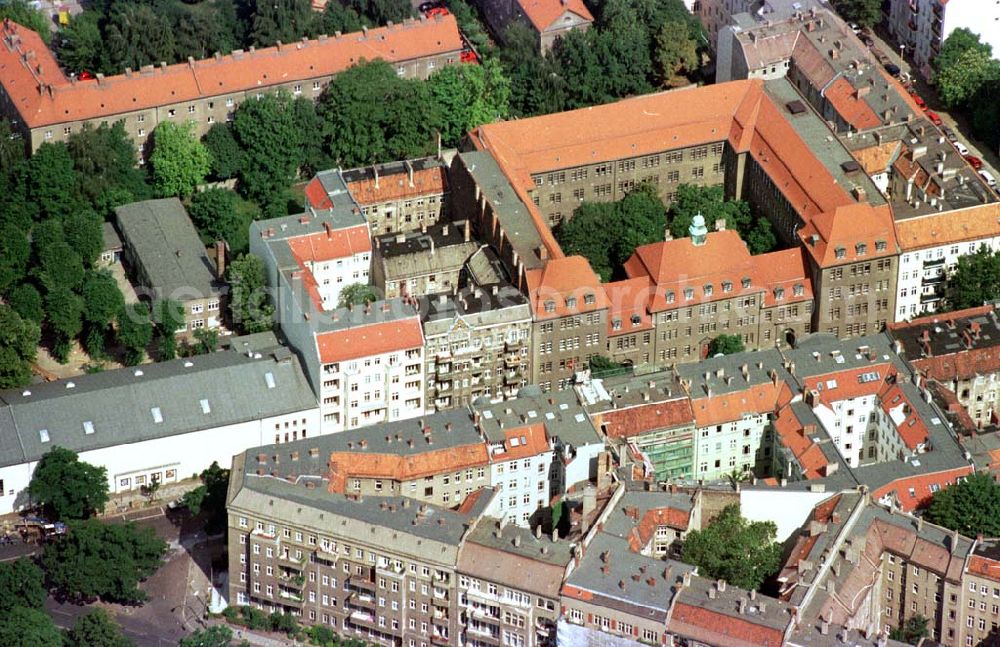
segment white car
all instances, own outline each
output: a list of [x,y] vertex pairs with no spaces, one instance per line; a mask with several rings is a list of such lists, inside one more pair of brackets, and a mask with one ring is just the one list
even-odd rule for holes
[[861,29],[856,23],[848,23],[848,25],[852,32],[856,35],[860,34],[862,30]]
[[969,149],[962,143],[957,141],[952,143],[956,149],[963,157],[970,153]]
[[993,175],[987,170],[983,169],[978,172],[979,174],[990,188],[995,190],[997,187],[997,182]]

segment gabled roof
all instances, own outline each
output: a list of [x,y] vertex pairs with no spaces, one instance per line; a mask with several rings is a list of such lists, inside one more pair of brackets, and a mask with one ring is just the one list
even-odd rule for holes
[[640,436],[657,430],[666,429],[692,424],[694,419],[690,400],[686,397],[617,409],[609,409],[593,416],[595,424],[603,429],[609,438],[622,439]]
[[568,12],[572,13],[587,22],[593,22],[594,18],[582,0],[517,0],[518,4],[525,15],[539,33],[543,32],[552,27],[554,22]]
[[[588,261],[583,256],[570,256],[561,258],[550,259],[542,269],[528,270],[526,274],[530,303],[536,319],[545,319],[600,310],[607,307],[607,299],[599,278],[592,269]],[[570,305],[569,299],[575,299],[575,305]],[[586,303],[590,299],[594,303]]]
[[742,390],[694,399],[692,403],[696,424],[700,428],[707,426],[722,424],[740,419],[745,414],[753,414],[764,415],[772,413],[779,407],[791,401],[792,393],[787,384],[779,380],[777,384],[770,382],[750,386]]
[[1000,236],[1000,203],[991,203],[958,211],[949,210],[920,217],[909,218],[895,221],[896,233],[902,252],[956,243],[994,238]]
[[448,15],[332,37],[326,37],[244,52],[240,50],[213,58],[135,71],[99,79],[71,81],[63,75],[44,41],[34,32],[7,20],[0,31],[0,82],[24,122],[31,128],[79,120],[99,119],[145,109],[188,102],[207,97],[261,91],[300,80],[318,79],[335,74],[362,60],[382,59],[394,63],[460,51],[463,43],[454,16]]
[[317,333],[316,340],[320,362],[325,363],[340,362],[392,352],[423,347],[423,335],[418,316],[414,316],[398,320],[366,323],[338,330]]

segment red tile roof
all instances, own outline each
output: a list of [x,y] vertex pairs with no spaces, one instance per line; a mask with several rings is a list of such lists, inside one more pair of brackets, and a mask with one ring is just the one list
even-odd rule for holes
[[518,0],[518,4],[538,32],[542,32],[551,27],[553,23],[568,11],[578,16],[588,22],[593,22],[593,17],[582,0]]
[[[527,270],[526,275],[530,303],[536,319],[547,319],[600,310],[607,308],[607,299],[599,278],[592,269],[588,261],[583,256],[570,256],[561,258],[550,259],[542,269]],[[576,299],[575,305],[569,305],[567,299]],[[593,303],[587,303],[588,295],[593,297]],[[552,311],[546,310],[546,304],[552,304]]]
[[[829,403],[867,396],[877,395],[884,387],[888,378],[897,374],[895,367],[891,363],[879,361],[862,367],[828,372],[803,378],[803,387],[805,391],[815,390],[819,393],[821,401]],[[861,381],[861,376],[869,373],[878,373],[877,379],[866,381]]]
[[826,477],[829,463],[821,448],[811,437],[817,432],[814,427],[803,425],[790,406],[785,406],[777,414],[773,422],[774,429],[777,434],[782,445],[790,450],[797,460],[803,473],[803,478],[808,480]]
[[650,509],[646,511],[638,525],[630,530],[628,538],[630,549],[634,552],[641,552],[652,540],[659,526],[664,526],[685,532],[690,529],[691,519],[691,510],[683,510],[678,508],[666,507]]
[[367,224],[358,225],[311,234],[287,239],[288,244],[295,258],[300,264],[313,263],[320,263],[337,259],[347,258],[359,254],[371,251],[372,247]]
[[346,491],[348,478],[381,478],[399,481],[407,481],[434,475],[488,464],[488,453],[484,443],[474,444],[440,449],[409,455],[364,453],[364,451],[332,452],[329,461],[329,491],[342,493]]
[[[653,291],[648,279],[644,277],[638,277],[604,284],[604,289],[609,307],[607,324],[609,336],[623,335],[645,330],[651,330],[653,326],[652,318],[646,308]],[[639,318],[634,322],[633,317]]]
[[308,205],[318,210],[327,210],[332,209],[333,205],[331,200],[319,177],[314,177],[307,185],[305,189],[305,195]]
[[900,220],[895,223],[897,239],[902,250],[907,251],[949,244],[1000,237],[1000,204],[993,203],[973,207],[959,211],[949,210],[924,216]]
[[71,81],[63,75],[43,40],[34,32],[11,22],[4,22],[0,47],[0,81],[22,119],[30,128],[79,120],[98,119],[155,107],[183,103],[207,97],[264,90],[279,85],[331,76],[363,60],[382,59],[394,64],[436,55],[460,52],[463,45],[454,16],[448,15],[355,33],[261,49],[87,81]]
[[922,418],[913,407],[906,394],[898,384],[891,384],[879,394],[879,398],[881,407],[894,423],[897,432],[907,447],[911,450],[916,450],[927,443],[929,434],[926,424]]
[[431,195],[444,193],[447,189],[447,181],[446,170],[445,166],[435,166],[430,168],[413,171],[412,185],[406,172],[380,177],[377,188],[375,178],[348,182],[347,187],[352,197],[363,206],[402,199],[413,196]]
[[[873,491],[872,498],[878,500],[890,494],[895,496],[901,510],[905,512],[911,512],[916,509],[925,507],[930,504],[933,493],[931,489],[932,485],[942,489],[955,483],[956,479],[973,473],[974,469],[973,465],[968,465],[938,472],[916,475],[895,480]],[[913,495],[908,491],[913,488]]]
[[677,427],[693,423],[694,417],[690,400],[686,397],[666,401],[610,410],[597,414],[594,419],[595,426],[603,428],[608,438],[621,439],[635,437],[652,431]]
[[968,566],[968,571],[973,574],[987,578],[1000,583],[1000,562],[980,555],[972,554],[970,558]]
[[320,360],[323,364],[344,361],[422,347],[424,341],[419,319],[417,316],[396,321],[372,323],[336,331],[317,333],[316,339]]
[[882,125],[882,121],[863,98],[858,96],[858,92],[846,78],[840,77],[825,91],[824,96],[837,113],[851,126],[859,131],[877,127]]
[[769,382],[751,386],[743,390],[722,394],[714,394],[709,397],[702,397],[691,402],[696,424],[698,428],[730,422],[740,419],[745,413],[770,414],[791,401],[792,394],[786,382],[780,381],[776,384]]
[[741,618],[703,607],[691,605],[678,601],[674,606],[669,626],[672,633],[719,647],[780,647],[784,641],[784,632],[752,621],[752,616]]
[[504,430],[504,452],[493,456],[493,462],[502,462],[537,456],[551,451],[544,424],[538,423],[534,424]]

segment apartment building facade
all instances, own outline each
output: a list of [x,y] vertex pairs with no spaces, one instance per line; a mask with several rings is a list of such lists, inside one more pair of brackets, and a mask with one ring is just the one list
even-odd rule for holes
[[142,152],[157,124],[167,121],[193,121],[197,137],[203,135],[214,123],[228,122],[241,102],[262,96],[265,92],[283,90],[296,97],[318,98],[333,76],[361,59],[387,61],[405,78],[425,78],[438,68],[459,62],[463,45],[455,19],[451,15],[410,21],[351,34],[328,36],[261,49],[235,50],[228,55],[216,54],[213,58],[170,65],[150,65],[118,75],[87,80],[66,77],[45,42],[36,33],[7,20],[3,23],[1,55],[7,72],[0,86],[0,109],[14,120],[31,152],[46,141],[64,141],[84,125],[123,121],[128,134]]
[[425,310],[421,312],[425,339],[426,406],[428,410],[441,410],[464,406],[481,397],[494,402],[515,397],[517,392],[531,377],[531,359],[529,347],[532,327],[530,310],[526,298],[512,286],[493,285],[482,289],[470,287],[463,288],[455,295],[439,294],[429,299]]
[[587,7],[581,0],[481,0],[479,4],[483,15],[491,31],[499,41],[505,40],[511,25],[517,23],[527,26],[535,35],[540,53],[543,55],[552,49],[558,39],[575,30],[586,31],[592,24],[594,19]]
[[403,296],[418,298],[433,294],[455,292],[460,287],[466,263],[482,246],[471,238],[469,222],[460,223],[445,222],[410,233],[384,234],[375,238],[375,251],[373,265],[373,283],[388,299]]
[[439,158],[430,157],[383,164],[343,171],[341,175],[354,199],[360,205],[362,213],[368,221],[374,235],[412,232],[433,226],[445,216],[449,191],[446,162]]
[[890,0],[887,12],[883,12],[888,30],[904,48],[906,56],[912,58],[917,68],[928,79],[931,73],[930,63],[939,52],[944,41],[954,30],[962,28],[970,30],[993,48],[994,56],[1000,49],[1000,38],[995,27],[1000,17],[1000,7],[990,3],[981,3],[970,0]]

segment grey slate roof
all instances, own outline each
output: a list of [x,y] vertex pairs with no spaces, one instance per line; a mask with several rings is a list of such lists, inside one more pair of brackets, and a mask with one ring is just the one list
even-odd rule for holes
[[[181,434],[314,408],[317,404],[296,358],[288,355],[280,363],[270,354],[251,357],[238,352],[224,351],[195,357],[105,372],[0,392],[0,465],[6,466],[37,460],[56,444],[79,452]],[[155,423],[153,409],[158,409],[162,422]],[[41,430],[46,430],[49,440],[42,442]],[[86,433],[85,423],[92,424],[93,433]],[[268,387],[269,379],[273,380],[274,388]]]
[[665,560],[646,556],[630,551],[627,541],[599,531],[595,536],[586,550],[580,563],[567,579],[565,584],[593,593],[595,603],[640,617],[656,620],[665,619],[677,591],[678,580],[682,579],[684,573],[694,573],[695,567],[669,559]]
[[115,209],[118,228],[127,247],[131,249],[154,284],[148,287],[156,289],[161,296],[182,300],[196,296],[204,297],[219,293],[219,283],[216,278],[214,264],[208,256],[202,243],[181,202],[176,197],[132,203]]
[[[604,532],[627,540],[632,529],[639,526],[646,512],[652,509],[669,508],[691,512],[693,508],[692,494],[684,492],[634,490],[627,490],[604,521]],[[636,519],[631,518],[625,510],[635,508],[638,514]]]
[[499,442],[505,440],[504,429],[526,424],[544,423],[550,438],[557,438],[564,444],[580,447],[603,441],[572,390],[568,390],[546,394],[528,395],[522,391],[515,399],[495,404],[477,401],[472,403],[472,408],[479,413],[479,425],[491,442]]
[[463,573],[524,591],[551,598],[558,598],[565,569],[573,554],[572,544],[564,540],[552,541],[550,537],[544,536],[537,538],[529,530],[509,524],[499,529],[500,523],[484,517],[467,536],[459,556],[458,569]]
[[102,227],[102,251],[120,251],[122,248],[122,242],[113,223],[105,221]]

